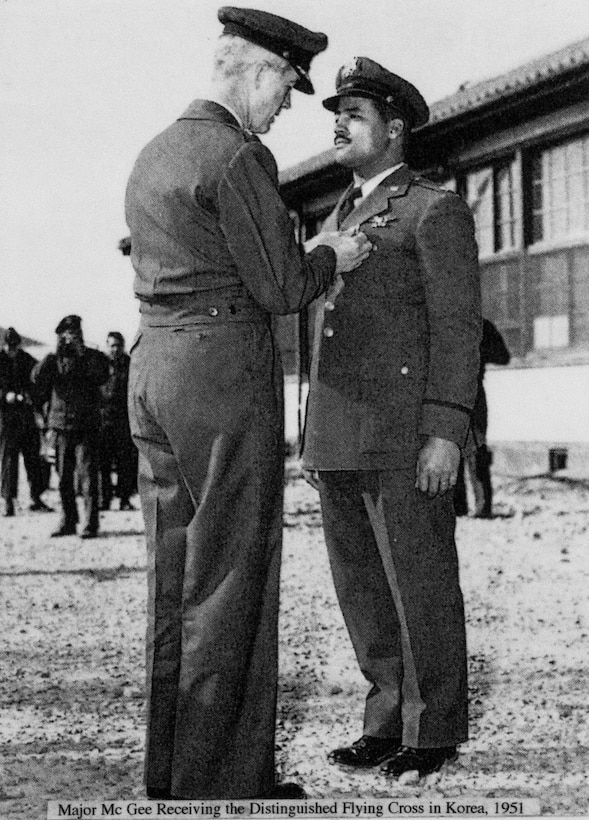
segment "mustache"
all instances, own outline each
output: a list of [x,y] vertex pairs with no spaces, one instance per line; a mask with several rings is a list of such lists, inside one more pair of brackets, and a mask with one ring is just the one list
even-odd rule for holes
[[341,129],[335,129],[334,134],[334,140],[338,139],[342,139],[348,142],[350,142],[350,138],[348,133],[345,131]]

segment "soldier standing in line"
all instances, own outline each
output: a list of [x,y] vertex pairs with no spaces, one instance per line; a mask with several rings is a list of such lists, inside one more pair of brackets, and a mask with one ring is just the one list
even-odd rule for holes
[[107,337],[108,356],[110,361],[110,375],[108,380],[101,388],[100,478],[100,510],[109,510],[113,495],[112,476],[113,465],[117,476],[116,492],[119,498],[119,509],[123,511],[133,510],[130,500],[136,481],[135,477],[137,466],[137,451],[132,441],[129,423],[127,395],[130,357],[125,351],[125,339],[119,331],[111,331]]
[[366,700],[363,735],[358,741],[331,752],[332,761],[354,767],[382,765],[384,773],[396,776],[413,769],[424,775],[440,768],[467,737],[467,698],[465,624],[454,535],[455,525],[452,494],[476,392],[481,318],[477,253],[472,215],[462,199],[412,172],[404,162],[410,131],[428,121],[428,107],[416,87],[363,56],[338,71],[335,93],[323,105],[335,113],[336,161],[354,171],[354,182],[343,196],[324,228],[360,226],[374,246],[360,277],[344,275],[337,286],[328,291],[317,315],[303,456],[306,477],[320,492],[325,536],[336,590],[360,667],[371,686]]
[[192,102],[187,111],[140,153],[129,182],[126,202],[136,294],[141,304],[141,330],[131,350],[130,401],[132,434],[140,453],[139,481],[148,550],[148,619],[147,652],[148,725],[145,779],[149,798],[303,798],[300,786],[275,783],[275,726],[277,683],[277,635],[284,457],[282,370],[269,315],[299,311],[332,283],[337,272],[354,270],[368,255],[370,247],[363,235],[320,234],[306,256],[298,247],[289,215],[279,193],[275,160],[256,135],[266,133],[281,110],[289,108],[292,88],[312,94],[308,72],[312,57],[326,48],[327,38],[271,13],[225,6],[217,13],[225,28],[216,48],[212,95]]
[[4,345],[0,353],[0,441],[1,495],[4,501],[4,517],[15,516],[15,507],[14,503],[18,493],[18,478],[19,458],[22,453],[30,489],[30,511],[51,511],[40,497],[46,487],[44,483],[40,453],[40,439],[35,417],[31,372],[36,363],[36,359],[21,348],[22,336],[11,326],[4,335]]
[[59,537],[75,534],[78,520],[75,486],[76,470],[80,479],[85,509],[85,518],[81,538],[97,537],[99,525],[98,492],[98,471],[100,420],[100,385],[105,383],[109,375],[108,359],[103,353],[84,346],[80,316],[68,315],[56,327],[57,348],[55,353],[51,353],[35,366],[32,372],[32,380],[36,387],[37,400],[42,404],[47,403],[47,432],[54,440],[62,510],[61,521],[51,537]]

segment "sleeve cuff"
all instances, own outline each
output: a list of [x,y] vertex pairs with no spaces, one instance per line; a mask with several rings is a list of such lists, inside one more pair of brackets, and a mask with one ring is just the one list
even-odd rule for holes
[[431,401],[423,404],[422,411],[422,417],[420,433],[426,436],[433,436],[452,441],[462,449],[465,443],[470,421],[470,414],[468,410],[459,406],[449,406],[445,404]]

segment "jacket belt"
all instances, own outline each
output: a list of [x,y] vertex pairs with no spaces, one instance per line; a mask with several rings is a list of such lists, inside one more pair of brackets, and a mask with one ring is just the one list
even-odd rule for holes
[[141,325],[149,327],[159,327],[209,323],[244,322],[268,323],[270,314],[246,294],[220,290],[161,297],[147,301],[141,300]]

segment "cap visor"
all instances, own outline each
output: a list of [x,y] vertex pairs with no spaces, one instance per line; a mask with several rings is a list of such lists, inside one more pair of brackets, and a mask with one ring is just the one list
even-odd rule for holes
[[313,85],[307,77],[299,76],[299,78],[295,84],[294,83],[294,88],[299,91],[306,94],[311,95],[315,93]]
[[340,100],[347,97],[359,97],[376,100],[382,100],[382,96],[362,89],[349,88],[333,96],[323,100],[322,105],[328,110],[334,112],[336,111]]

